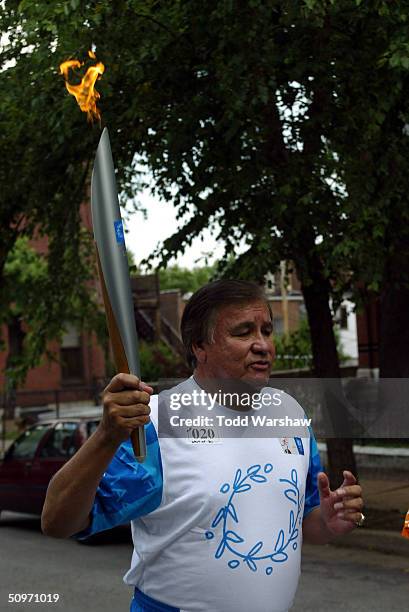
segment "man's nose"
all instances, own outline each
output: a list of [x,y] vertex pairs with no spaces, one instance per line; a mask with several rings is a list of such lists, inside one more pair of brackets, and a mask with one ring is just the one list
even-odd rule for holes
[[253,352],[259,353],[266,354],[271,350],[271,339],[262,334],[259,334],[254,340],[252,347]]

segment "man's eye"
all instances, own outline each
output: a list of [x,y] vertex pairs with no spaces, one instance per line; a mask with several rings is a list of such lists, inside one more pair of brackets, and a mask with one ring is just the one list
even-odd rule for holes
[[266,329],[263,331],[264,335],[269,336],[273,333],[273,331],[270,327],[269,329]]

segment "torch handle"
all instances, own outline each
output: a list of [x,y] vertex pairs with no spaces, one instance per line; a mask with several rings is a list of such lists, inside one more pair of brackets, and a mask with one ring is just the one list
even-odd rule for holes
[[[98,269],[99,274],[105,310],[108,329],[116,367],[118,372],[131,373],[122,340],[107,291],[97,246],[95,243]],[[131,433],[131,441],[135,457],[138,462],[143,462],[146,456],[146,440],[144,426],[140,426]]]

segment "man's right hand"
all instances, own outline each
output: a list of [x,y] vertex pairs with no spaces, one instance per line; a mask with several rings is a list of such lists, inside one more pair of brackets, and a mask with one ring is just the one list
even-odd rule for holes
[[90,515],[98,486],[105,471],[120,444],[128,438],[134,429],[149,422],[149,402],[153,389],[133,375],[122,373],[115,376],[103,392],[103,402],[104,410],[102,419],[97,429],[79,449],[52,478],[49,485],[42,514],[42,530],[48,535],[56,537],[68,537],[86,529],[90,523]]
[[137,376],[125,373],[120,373],[113,377],[103,393],[103,416],[99,428],[108,442],[118,446],[124,441],[128,439],[131,434],[137,427],[142,426],[150,421],[150,406],[149,408],[150,395],[154,392],[151,387],[139,380]]

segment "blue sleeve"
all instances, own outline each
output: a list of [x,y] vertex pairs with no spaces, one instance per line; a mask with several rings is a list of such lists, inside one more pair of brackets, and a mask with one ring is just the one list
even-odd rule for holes
[[317,480],[318,473],[323,470],[317,445],[311,426],[309,427],[310,435],[310,451],[309,466],[306,485],[304,510],[303,519],[316,507],[319,507],[320,501]]
[[84,539],[98,532],[109,529],[150,513],[160,505],[162,497],[163,483],[163,475],[159,444],[155,428],[151,422],[145,428],[147,447],[147,455],[143,463],[138,463],[134,456],[131,441],[127,440],[120,446],[108,467],[98,487],[91,513],[91,522],[88,528],[74,535],[74,539]]

